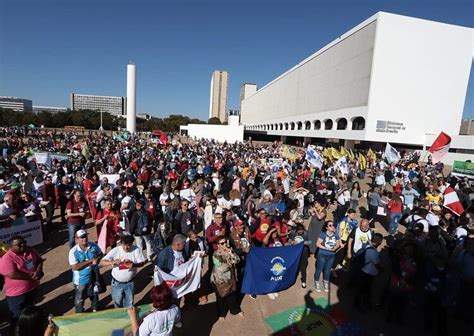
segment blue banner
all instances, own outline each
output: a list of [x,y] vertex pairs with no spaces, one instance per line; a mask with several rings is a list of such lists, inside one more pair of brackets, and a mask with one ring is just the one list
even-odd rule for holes
[[297,244],[289,246],[268,248],[252,248],[247,256],[246,261],[245,272],[241,291],[242,293],[258,295],[278,292],[291,286],[295,281],[299,268],[299,264],[304,244]]

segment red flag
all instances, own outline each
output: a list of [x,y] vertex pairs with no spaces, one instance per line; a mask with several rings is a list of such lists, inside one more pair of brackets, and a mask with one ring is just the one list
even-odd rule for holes
[[162,132],[159,139],[160,141],[163,145],[167,145],[168,137],[167,139],[167,134],[166,132]]
[[459,216],[463,214],[464,210],[464,209],[458,197],[456,192],[453,188],[449,187],[447,187],[444,193],[444,201],[443,206],[447,208],[457,215]]
[[432,154],[432,159],[433,163],[438,163],[441,159],[449,150],[451,142],[451,137],[442,131],[435,140],[431,146],[428,151]]

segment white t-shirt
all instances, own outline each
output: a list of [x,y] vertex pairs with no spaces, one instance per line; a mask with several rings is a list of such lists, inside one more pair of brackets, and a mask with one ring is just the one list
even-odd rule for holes
[[162,311],[156,311],[152,313],[145,317],[142,323],[139,328],[139,336],[171,336],[174,324],[180,321],[181,317],[180,309],[176,305],[172,305],[169,309]]
[[[135,263],[140,263],[145,261],[144,255],[141,250],[137,246],[133,245],[129,252],[125,252],[122,247],[123,246],[118,246],[112,249],[104,258],[104,260],[111,261],[118,259],[125,261],[125,260],[129,260]],[[127,269],[122,266],[122,270],[120,266],[114,265],[112,268],[112,277],[120,282],[128,282],[133,279],[136,275],[137,271],[137,267],[132,267],[131,269]]]
[[173,249],[174,257],[174,264],[173,269],[172,271],[180,266],[180,265],[185,263],[185,262],[182,251],[174,251]]

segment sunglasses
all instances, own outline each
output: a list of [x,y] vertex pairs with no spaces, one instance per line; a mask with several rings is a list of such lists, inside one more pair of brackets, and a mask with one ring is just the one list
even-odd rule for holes
[[219,242],[219,245],[227,245],[227,242],[225,241],[223,242]]
[[333,224],[329,224],[329,225],[326,226],[328,227],[334,227],[334,225]]

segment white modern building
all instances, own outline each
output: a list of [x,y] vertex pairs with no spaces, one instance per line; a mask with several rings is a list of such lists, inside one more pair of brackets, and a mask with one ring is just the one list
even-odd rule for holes
[[115,116],[121,116],[126,114],[126,97],[112,96],[89,95],[83,94],[71,93],[70,98],[70,106],[71,110],[79,110],[83,109],[96,110],[109,113]]
[[[316,139],[344,139],[346,146],[367,142],[377,142],[423,146],[435,135],[443,131],[454,137],[459,134],[474,49],[474,29],[387,13],[379,12],[336,39],[292,68],[241,101],[241,121],[248,136],[263,134],[272,136],[304,138],[306,142]],[[474,136],[455,143],[461,144],[474,153]]]
[[16,97],[4,96],[0,96],[0,108],[9,109],[19,112],[31,112],[33,109],[32,100]]
[[68,111],[68,108],[64,107],[43,106],[42,106],[34,105],[33,108],[33,112],[37,113],[41,112],[58,113],[63,113]]

